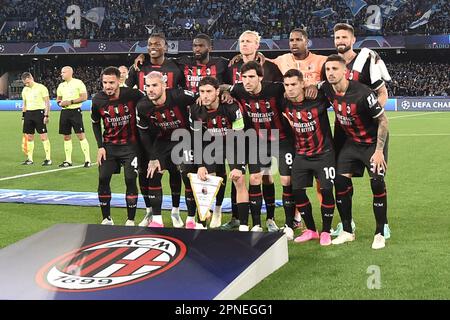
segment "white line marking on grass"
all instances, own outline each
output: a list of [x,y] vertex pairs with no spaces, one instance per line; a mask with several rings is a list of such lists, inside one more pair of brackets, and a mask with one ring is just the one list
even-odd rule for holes
[[[19,175],[9,177],[1,178],[0,177],[0,181],[2,181],[16,179],[31,176],[45,174],[59,171],[66,170],[74,169],[79,168],[84,166],[84,163],[83,165],[79,165],[65,168],[61,168],[49,170],[42,171]],[[97,165],[95,164],[97,163],[93,164],[91,165]]]
[[390,136],[399,137],[412,137],[429,136],[450,136],[450,133],[422,133],[424,134],[417,133],[413,133],[411,134],[390,134]]
[[388,120],[395,119],[410,117],[415,117],[424,115],[439,114],[444,113],[442,112],[427,112],[423,113],[410,115],[404,115],[400,116],[388,117]]

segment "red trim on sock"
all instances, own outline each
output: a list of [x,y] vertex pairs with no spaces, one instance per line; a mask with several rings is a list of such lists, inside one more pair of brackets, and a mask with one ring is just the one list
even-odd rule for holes
[[376,195],[374,194],[373,196],[376,198],[380,198],[386,196],[386,192],[382,193],[384,194]]
[[307,206],[309,203],[310,205],[310,201],[308,201],[302,204],[296,204],[296,207],[299,208]]

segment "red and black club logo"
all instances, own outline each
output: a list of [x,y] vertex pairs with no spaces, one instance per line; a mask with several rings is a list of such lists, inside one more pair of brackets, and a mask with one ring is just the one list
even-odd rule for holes
[[51,261],[39,270],[36,276],[37,283],[43,288],[54,291],[75,292],[81,292],[103,290],[128,285],[154,277],[168,270],[178,264],[186,256],[186,245],[178,239],[171,237],[159,235],[139,235],[123,237],[95,243],[70,252]]

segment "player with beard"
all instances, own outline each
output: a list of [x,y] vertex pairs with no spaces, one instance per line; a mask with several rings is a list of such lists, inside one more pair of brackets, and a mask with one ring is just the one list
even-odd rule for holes
[[306,31],[299,28],[294,28],[289,35],[289,46],[291,52],[281,55],[274,59],[265,58],[270,61],[276,64],[280,70],[282,74],[285,74],[288,70],[293,69],[299,70],[303,74],[304,84],[306,87],[311,84],[314,85],[321,81],[321,72],[325,61],[327,57],[322,55],[314,54],[308,50],[308,36]]
[[[164,34],[160,33],[155,33],[149,36],[147,48],[150,59],[144,59],[143,55],[138,57],[135,62],[135,67],[131,67],[126,84],[127,86],[132,88],[135,84],[141,92],[145,92],[145,76],[153,71],[157,71],[163,74],[168,89],[173,88],[184,87],[184,78],[182,73],[177,64],[171,59],[166,58],[165,54],[167,50],[167,44]],[[179,227],[183,227],[183,222],[179,214],[179,209],[181,186],[181,176],[179,171],[175,168],[170,168],[169,174],[170,176],[170,184],[172,199],[172,218],[174,226]],[[145,152],[140,148],[142,152],[140,162],[142,166],[139,173],[140,188],[146,204],[146,215],[139,225],[146,226],[150,223],[152,215],[151,216],[150,202],[148,198],[149,194],[149,182],[146,176],[147,170],[148,159],[145,158]]]
[[[358,53],[353,50],[353,46],[356,40],[354,33],[354,29],[351,25],[344,23],[339,23],[334,26],[334,43],[338,54],[345,59],[347,69],[346,78],[350,80],[358,81],[370,87],[377,95],[377,100],[381,107],[384,107],[388,98],[388,94],[385,81],[390,81],[390,76],[383,61],[375,51],[364,48]],[[337,157],[345,142],[346,136],[338,122],[335,122],[334,135],[335,151]],[[336,229],[331,235],[336,236],[342,231],[342,223],[339,223]],[[390,237],[390,229],[386,221],[385,232],[386,239]],[[322,74],[322,78],[326,79],[324,68]],[[351,226],[355,229],[354,221]]]
[[[137,147],[138,140],[136,122],[136,105],[142,96],[139,90],[132,89],[120,86],[120,70],[114,66],[104,69],[101,75],[103,91],[95,95],[92,101],[92,108],[91,113],[92,125],[98,148],[97,161],[99,165],[99,176],[98,195],[103,218],[102,225],[114,225],[110,215],[111,190],[110,185],[112,176],[120,166],[124,165],[124,171],[126,190],[126,202],[128,219],[124,225],[129,226],[135,226],[134,220],[136,211],[138,193],[136,182],[138,168]],[[103,122],[103,135],[101,127]]]
[[384,227],[387,219],[387,198],[386,185],[384,179],[387,167],[388,141],[388,121],[383,108],[378,102],[375,93],[367,86],[355,80],[347,80],[346,75],[347,71],[345,58],[338,55],[332,55],[327,58],[325,66],[327,81],[321,86],[332,105],[336,115],[336,119],[346,136],[345,142],[337,158],[337,169],[335,182],[337,206],[343,225],[343,230],[331,243],[338,244],[356,240],[351,226],[352,214],[352,177],[363,177],[365,167],[370,175],[370,184],[373,196],[373,210],[376,222],[375,236],[372,245],[372,249],[380,249],[385,247]]
[[[142,99],[138,104],[137,108],[138,120],[138,125],[140,133],[140,139],[145,149],[148,160],[149,159],[147,175],[149,178],[149,198],[152,209],[153,217],[148,227],[164,227],[161,214],[162,196],[162,188],[161,181],[164,170],[168,170],[179,166],[178,159],[172,159],[172,149],[180,142],[171,140],[173,132],[179,129],[189,129],[189,117],[188,112],[189,106],[195,103],[197,96],[193,93],[187,90],[180,88],[167,89],[164,77],[161,73],[154,71],[147,75],[145,79],[147,96]],[[195,220],[196,206],[190,183],[187,175],[183,174],[183,181],[185,185],[185,195],[186,205],[188,209],[188,217],[186,221],[186,229],[192,229],[196,228]],[[172,221],[175,217],[172,213]],[[176,228],[181,226],[174,225]]]
[[[227,75],[228,60],[222,57],[214,57],[210,56],[212,49],[212,45],[210,37],[205,34],[198,34],[193,40],[192,48],[193,52],[193,56],[183,56],[174,60],[180,67],[183,72],[185,79],[185,87],[192,92],[198,92],[199,82],[204,78],[208,76],[215,78],[219,81],[219,84],[226,82],[225,79]],[[225,166],[217,167],[216,175],[223,178],[223,184],[221,185],[216,197],[216,204],[213,213],[213,218],[210,225],[211,228],[215,228],[221,226],[221,213],[222,205],[225,193],[227,179],[227,175],[225,170]]]

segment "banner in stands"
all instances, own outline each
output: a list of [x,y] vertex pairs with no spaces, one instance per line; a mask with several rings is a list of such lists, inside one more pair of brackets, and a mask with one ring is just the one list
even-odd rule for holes
[[[22,109],[22,105],[23,101],[21,100],[0,100],[0,111],[21,111]],[[88,100],[84,102],[83,101],[82,108],[81,106],[82,111],[90,111],[92,102],[90,101],[92,100]],[[51,111],[60,111],[61,109],[62,108],[57,105],[56,100],[50,100],[51,106]]]
[[[143,53],[147,52],[147,40],[138,41],[90,41],[84,46],[74,46],[72,40],[68,40],[63,42],[40,42],[36,43],[30,42],[6,43],[0,43],[0,55],[13,55],[62,54],[69,54],[78,53],[82,54],[125,53]],[[449,36],[370,36],[368,37],[359,37],[354,46],[356,49],[366,47],[375,49],[380,48],[448,48],[449,44]],[[289,43],[288,39],[277,40],[273,39],[261,39],[260,48],[261,51],[275,50],[289,51]],[[333,38],[310,38],[310,49],[317,50],[335,50]],[[215,52],[232,52],[237,51],[237,39],[223,40],[215,40],[214,47]],[[177,48],[172,52],[192,52],[192,40],[186,40],[172,41],[175,39],[168,39],[171,43],[176,44]]]
[[397,99],[397,111],[422,111],[420,112],[429,111],[450,111],[450,98],[446,97],[403,97]]

